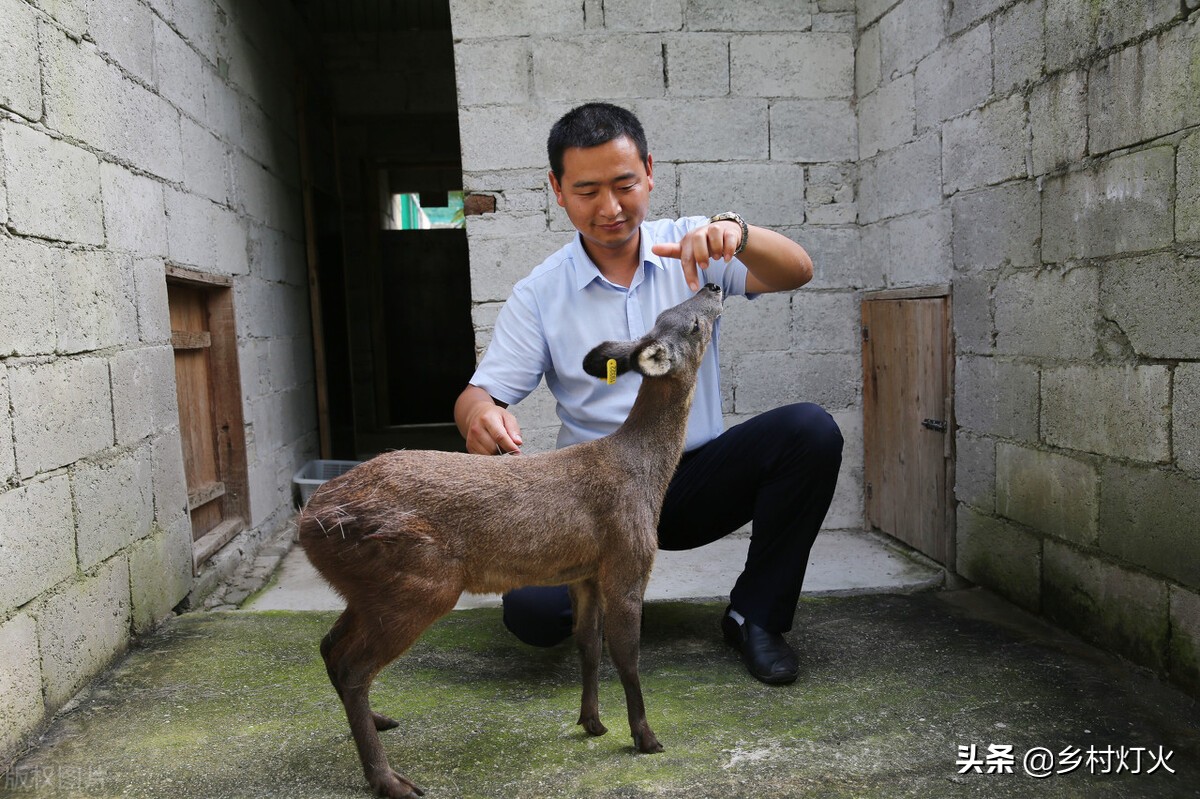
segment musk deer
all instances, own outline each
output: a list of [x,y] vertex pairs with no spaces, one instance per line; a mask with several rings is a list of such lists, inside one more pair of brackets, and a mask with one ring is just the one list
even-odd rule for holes
[[606,733],[598,708],[598,671],[603,632],[623,687],[635,749],[648,754],[663,749],[647,722],[638,673],[642,601],[657,548],[657,526],[666,490],[681,457],[698,368],[721,310],[721,288],[710,283],[688,300],[661,313],[649,334],[636,341],[602,343],[585,356],[586,373],[604,379],[631,370],[644,376],[627,420],[609,436],[544,454],[509,457],[426,451],[395,451],[379,455],[321,486],[299,517],[299,539],[313,565],[346,600],[346,608],[319,646],[329,677],[344,706],[367,780],[378,794],[392,798],[422,796],[424,791],[390,766],[377,732],[399,723],[370,709],[368,688],[379,671],[406,650],[431,623],[452,609],[463,591],[498,594],[520,586],[569,584],[574,614],[574,632],[581,658],[583,689],[579,722],[590,736]]

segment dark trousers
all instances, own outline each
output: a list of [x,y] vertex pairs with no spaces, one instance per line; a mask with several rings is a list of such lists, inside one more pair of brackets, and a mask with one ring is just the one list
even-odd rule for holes
[[[836,484],[844,439],[831,416],[816,404],[802,403],[775,409],[738,424],[704,446],[685,454],[667,491],[658,529],[660,550],[688,550],[714,542],[752,521],[752,532],[746,564],[730,593],[731,605],[747,619],[773,633],[790,631],[811,549],[829,507]],[[572,634],[571,606],[566,586],[520,588],[503,596],[504,623],[521,641],[538,646],[552,646]]]

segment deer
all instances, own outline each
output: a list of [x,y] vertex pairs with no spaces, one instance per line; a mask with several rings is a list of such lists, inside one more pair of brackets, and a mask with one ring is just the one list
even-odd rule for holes
[[657,526],[667,488],[682,455],[698,369],[722,309],[721,287],[709,283],[687,300],[661,313],[649,333],[635,341],[599,343],[583,359],[585,373],[609,381],[631,371],[642,377],[628,418],[608,436],[545,453],[489,456],[455,452],[402,450],[383,453],[326,482],[313,494],[298,517],[298,539],[312,565],[345,600],[346,608],[319,644],[327,674],[344,707],[366,779],[377,795],[398,799],[424,796],[424,790],[390,765],[378,733],[400,723],[371,709],[368,690],[380,671],[407,650],[428,626],[455,607],[463,591],[488,595],[530,585],[568,585],[573,612],[573,632],[581,661],[582,695],[578,723],[591,737],[605,734],[598,707],[598,676],[603,637],[624,690],[628,720],[636,753],[655,753],[664,750],[648,723],[638,670],[642,607],[657,548]]

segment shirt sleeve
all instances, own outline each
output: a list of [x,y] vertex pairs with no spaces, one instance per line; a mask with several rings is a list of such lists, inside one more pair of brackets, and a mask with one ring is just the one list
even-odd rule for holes
[[510,405],[518,403],[532,392],[539,384],[550,363],[549,350],[540,316],[533,297],[528,293],[515,289],[502,308],[495,323],[492,340],[469,383],[485,390],[495,399]]

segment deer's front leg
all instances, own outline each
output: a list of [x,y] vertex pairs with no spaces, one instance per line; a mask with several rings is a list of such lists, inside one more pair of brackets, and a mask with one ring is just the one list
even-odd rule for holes
[[581,710],[578,722],[589,735],[598,736],[608,732],[599,719],[598,696],[598,672],[602,645],[600,621],[601,613],[598,588],[594,581],[590,580],[570,586],[574,623],[574,633],[581,660],[582,688]]
[[624,592],[617,596],[610,596],[606,608],[604,627],[608,642],[608,648],[624,689],[630,727],[635,749],[644,753],[662,752],[663,748],[647,722],[638,669],[640,650],[640,631],[642,604],[642,590]]

